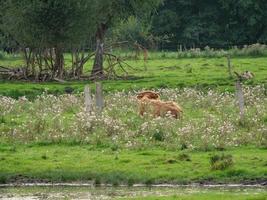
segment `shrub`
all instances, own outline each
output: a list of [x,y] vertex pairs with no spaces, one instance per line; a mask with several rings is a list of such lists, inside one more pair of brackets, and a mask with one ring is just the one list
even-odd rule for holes
[[[175,52],[161,51],[163,52],[156,52],[150,53],[149,58],[149,59],[170,58],[176,59],[177,58],[218,58],[225,57],[228,55],[232,57],[249,56],[266,56],[267,54],[267,45],[257,43],[255,44],[249,45],[245,45],[241,48],[235,46],[227,50],[221,49],[217,49],[211,48],[207,46],[203,49],[197,48],[193,48],[188,50],[182,51],[178,50],[175,54]],[[121,57],[131,59],[131,58],[127,57],[125,54],[121,53]],[[139,59],[144,59],[140,55]],[[135,59],[133,58],[137,59],[134,56],[132,59]]]
[[267,50],[267,46],[262,44],[257,43],[255,44],[250,45],[246,46],[248,45],[244,46],[244,47],[241,51],[244,55],[251,56],[262,56],[266,55]]
[[231,154],[227,155],[221,154],[223,155],[215,155],[211,156],[210,161],[212,171],[213,170],[224,170],[232,166],[233,164],[233,158]]
[[181,161],[191,161],[191,159],[189,155],[185,153],[181,153],[180,155],[179,153],[178,159]]
[[156,130],[156,131],[153,135],[153,139],[157,141],[164,141],[164,133],[162,131],[158,130]]

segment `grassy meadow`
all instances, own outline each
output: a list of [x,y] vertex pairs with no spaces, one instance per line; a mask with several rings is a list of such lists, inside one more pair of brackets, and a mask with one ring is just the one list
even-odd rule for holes
[[267,194],[263,192],[263,194],[244,194],[234,193],[234,194],[230,192],[228,193],[219,193],[209,192],[211,193],[201,194],[201,193],[182,195],[162,196],[161,197],[157,196],[153,196],[132,198],[120,198],[121,200],[123,199],[142,200],[211,200],[215,199],[220,200],[233,200],[231,199],[240,200],[266,200],[266,196]]
[[[127,61],[135,70],[128,68],[131,79],[102,81],[105,93],[105,108],[100,115],[94,106],[91,114],[85,111],[83,89],[85,84],[89,84],[94,94],[94,83],[87,81],[68,81],[64,84],[52,82],[46,83],[34,83],[14,81],[1,81],[0,86],[0,183],[18,182],[51,181],[55,182],[78,181],[92,181],[97,184],[102,183],[110,183],[114,185],[123,184],[131,185],[135,183],[151,184],[156,183],[171,183],[184,184],[197,182],[202,183],[264,183],[267,179],[267,100],[266,96],[267,62],[266,57],[232,57],[233,70],[240,72],[247,70],[252,71],[256,77],[244,84],[245,110],[245,116],[244,121],[240,122],[234,91],[234,79],[229,78],[227,70],[227,59],[223,57],[211,57],[177,58],[175,54],[152,54],[146,65],[142,59],[134,60],[129,57]],[[160,93],[162,99],[176,101],[183,109],[183,115],[181,119],[163,118],[154,118],[147,113],[143,118],[138,115],[138,103],[136,99],[137,92],[143,89],[152,89]],[[15,66],[23,63],[22,58],[6,57],[0,61],[2,66]],[[70,86],[75,89],[75,94],[64,94],[64,88]],[[91,61],[86,64],[85,72],[90,73]]]
[[[164,183],[177,184],[204,183],[260,183],[267,179],[266,165],[267,167],[266,149],[262,149],[253,147],[229,148],[223,152],[217,150],[205,152],[203,151],[181,150],[167,150],[157,147],[144,150],[130,150],[124,149],[117,151],[107,148],[96,148],[91,145],[66,145],[61,144],[47,145],[36,144],[22,145],[6,145],[2,144],[0,156],[0,177],[1,183],[18,182],[18,183],[39,181],[52,182],[91,181],[96,184],[105,183],[115,185],[124,184],[130,186],[135,183],[152,184],[160,184]],[[210,160],[213,155],[232,154],[234,164],[228,168],[223,170],[216,170],[211,168]]]
[[[177,88],[192,87],[203,90],[211,88],[221,91],[234,91],[234,83],[233,79],[229,78],[228,72],[227,61],[226,57],[209,57],[177,58],[177,53],[155,53],[153,52],[149,54],[149,60],[145,63],[141,56],[137,60],[133,59],[133,55],[129,53],[127,54],[120,53],[123,60],[133,68],[124,66],[128,73],[129,77],[124,80],[113,80],[103,81],[103,87],[105,92],[138,90],[142,89],[169,88]],[[36,83],[16,81],[0,81],[0,94],[2,95],[14,97],[25,96],[32,98],[43,93],[47,88],[50,94],[63,94],[65,87],[72,87],[76,93],[83,91],[84,85],[89,84],[93,86],[94,83],[90,81],[69,81],[63,84],[55,82]],[[242,72],[248,70],[255,74],[255,78],[247,82],[248,85],[267,84],[267,61],[266,57],[250,57],[240,56],[238,57],[232,57],[231,62],[233,67],[233,71]],[[20,56],[16,57],[12,56],[7,56],[0,60],[0,65],[7,66],[19,66],[23,65],[23,60]],[[89,75],[93,61],[91,59],[85,66],[85,74]],[[71,60],[70,55],[66,54],[66,66],[70,66]],[[119,70],[119,74],[123,75],[123,73]]]

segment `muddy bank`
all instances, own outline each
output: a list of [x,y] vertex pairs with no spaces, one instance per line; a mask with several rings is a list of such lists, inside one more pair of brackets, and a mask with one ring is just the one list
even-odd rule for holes
[[158,185],[152,185],[149,187],[145,187],[142,185],[137,184],[131,187],[122,186],[112,187],[114,186],[100,185],[103,187],[96,187],[89,183],[77,183],[37,184],[28,184],[23,184],[25,185],[15,186],[10,184],[0,188],[0,199],[10,200],[23,199],[21,200],[44,199],[94,199],[96,200],[101,199],[115,199],[126,198],[124,199],[135,198],[141,199],[152,196],[161,197],[163,198],[171,196],[192,197],[200,195],[209,197],[209,195],[220,197],[226,194],[229,198],[229,194],[233,195],[233,197],[243,195],[248,196],[252,195],[253,197],[258,195],[263,196],[267,195],[266,191],[266,187],[259,185],[220,185],[170,185],[166,184]]
[[17,187],[71,187],[94,187],[98,188],[115,187],[142,188],[140,187],[157,188],[188,188],[192,187],[209,188],[266,188],[267,190],[267,182],[261,181],[249,181],[242,183],[225,183],[199,182],[184,184],[163,183],[157,184],[141,184],[143,183],[129,185],[123,184],[116,185],[110,184],[97,184],[93,181],[89,182],[59,182],[37,181],[37,180],[33,182],[12,182],[8,183],[0,184],[0,188]]

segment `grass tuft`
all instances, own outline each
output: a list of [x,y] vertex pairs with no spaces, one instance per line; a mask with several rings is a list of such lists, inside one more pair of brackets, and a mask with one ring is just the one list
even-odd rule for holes
[[216,155],[218,154],[211,156],[210,161],[212,171],[213,170],[224,170],[231,167],[232,165],[233,167],[233,156],[229,154],[227,155],[224,154],[220,155]]

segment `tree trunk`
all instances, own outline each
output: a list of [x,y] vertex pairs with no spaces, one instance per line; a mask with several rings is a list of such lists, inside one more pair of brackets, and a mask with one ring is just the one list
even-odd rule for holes
[[100,79],[104,78],[103,62],[104,50],[104,39],[105,33],[107,29],[107,26],[104,24],[100,24],[97,30],[96,35],[96,49],[94,62],[92,71],[91,72],[91,77],[94,79]]
[[78,64],[77,67],[77,75],[79,81],[81,77],[81,76],[83,73],[83,68],[85,63],[84,62],[84,56],[85,58],[84,50],[81,50],[80,56],[78,56],[79,58],[79,63],[76,64]]
[[63,76],[64,63],[64,59],[63,52],[61,47],[55,47],[55,60],[54,71],[54,75],[59,78],[62,78]]
[[31,60],[30,62],[31,58],[32,50],[29,48],[24,48],[24,58],[26,62],[26,69],[25,76],[28,77],[30,73],[30,68]]

